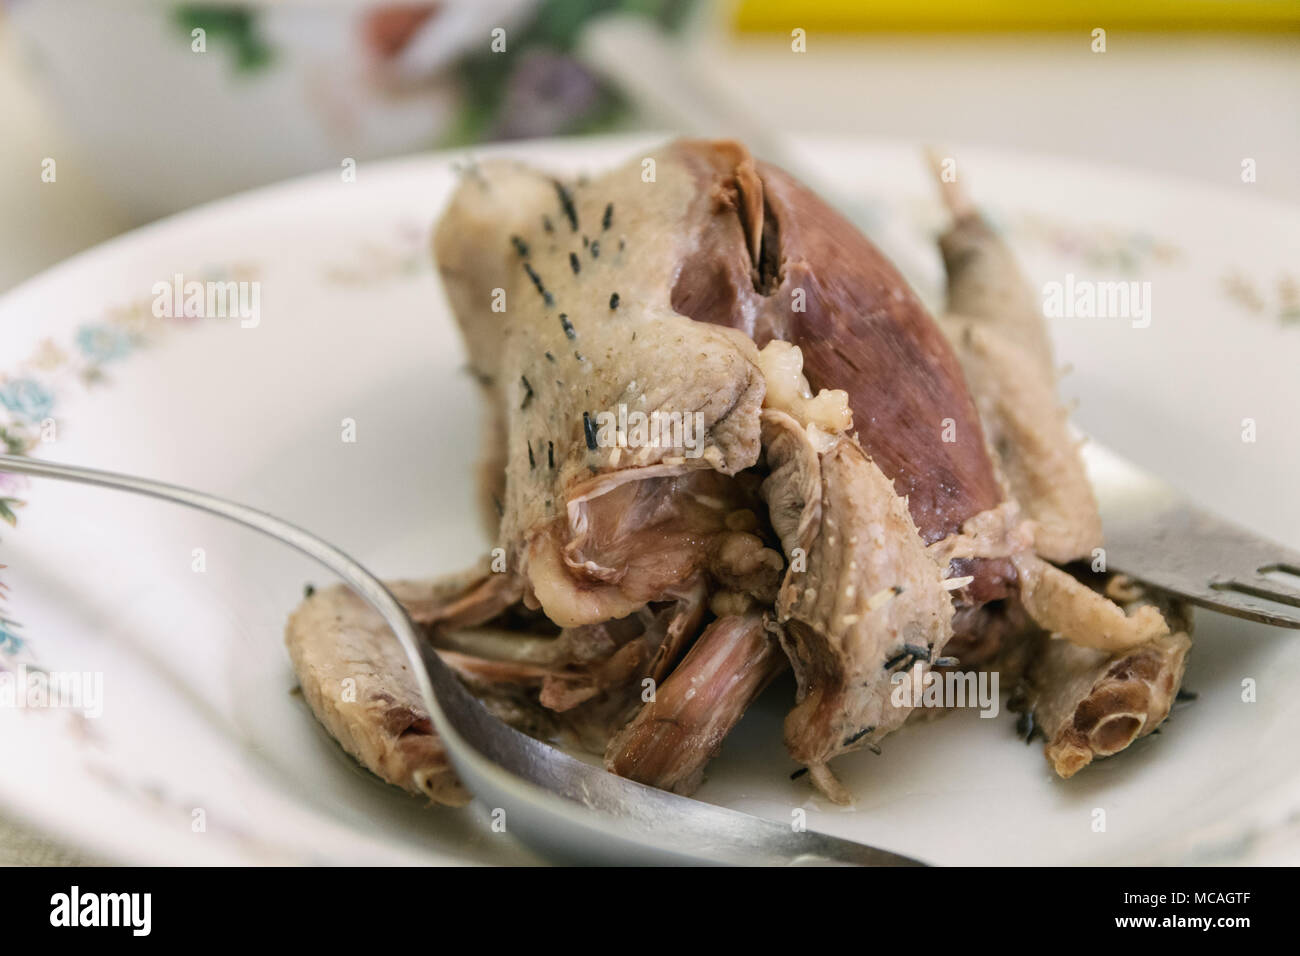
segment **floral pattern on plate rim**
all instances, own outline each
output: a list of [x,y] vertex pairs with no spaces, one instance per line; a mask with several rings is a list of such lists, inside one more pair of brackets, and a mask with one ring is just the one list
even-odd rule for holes
[[[44,337],[30,354],[9,372],[0,372],[0,448],[10,455],[27,455],[57,434],[58,396],[72,386],[93,387],[109,383],[108,369],[141,349],[151,347],[166,338],[174,330],[192,327],[206,320],[192,317],[158,317],[154,313],[152,294],[105,308],[99,315],[77,326],[69,341],[61,344]],[[0,671],[7,670],[6,662],[16,661],[30,647],[20,624],[8,615],[9,587],[0,579]],[[0,519],[16,529],[19,509],[25,506],[26,477],[0,472]],[[256,267],[241,263],[203,271],[207,281],[249,280],[257,275]]]

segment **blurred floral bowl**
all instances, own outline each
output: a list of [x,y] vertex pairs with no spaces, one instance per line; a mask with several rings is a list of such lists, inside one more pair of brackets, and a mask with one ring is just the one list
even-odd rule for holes
[[692,0],[453,0],[437,3],[380,3],[357,0],[300,0],[197,4],[136,1],[107,5],[100,0],[0,0],[13,38],[67,130],[84,149],[92,174],[139,221],[150,219],[202,201],[298,174],[398,153],[474,142],[605,130],[619,126],[627,111],[623,102],[570,54],[588,18],[626,8],[647,14],[667,27],[677,26]]

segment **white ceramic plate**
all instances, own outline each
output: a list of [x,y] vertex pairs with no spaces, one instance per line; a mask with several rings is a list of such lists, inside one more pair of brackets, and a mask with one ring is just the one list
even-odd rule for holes
[[[454,179],[448,155],[362,167],[353,185],[330,173],[219,202],[115,240],[36,278],[0,301],[0,424],[19,437],[54,421],[54,440],[31,449],[39,457],[153,476],[243,500],[313,529],[387,576],[420,576],[462,568],[484,551],[472,490],[480,412],[427,252],[429,228]],[[533,859],[487,825],[485,812],[431,809],[362,773],[318,728],[298,696],[281,641],[282,624],[308,581],[326,583],[324,573],[282,547],[206,517],[110,492],[0,476],[19,522],[3,533],[0,579],[7,585],[0,661],[103,674],[103,715],[91,720],[65,710],[0,709],[0,801],[8,811],[93,854],[129,862],[513,862]],[[1047,160],[965,149],[955,153],[967,186],[1005,229],[1033,281],[1127,278],[1151,282],[1152,324],[1139,330],[1126,320],[1057,319],[1052,326],[1079,425],[1225,515],[1294,547],[1300,543],[1295,491],[1300,461],[1300,214],[1251,198],[1249,184],[1213,189]],[[983,720],[969,712],[909,727],[887,740],[883,756],[851,754],[836,767],[859,797],[855,810],[832,808],[793,780],[778,729],[792,686],[776,684],[728,741],[699,797],[784,821],[802,806],[811,826],[941,863],[1061,863],[1297,860],[1300,777],[1294,731],[1300,719],[1300,636],[1252,625],[1202,613],[1185,686],[1200,694],[1153,737],[1063,783],[1013,733],[1013,714]],[[869,210],[871,232],[934,304],[941,271],[931,238],[943,219],[916,148],[822,140],[800,144],[810,162]],[[180,272],[187,277],[260,281],[261,321],[154,319],[152,286]],[[645,146],[641,138],[523,144],[504,151],[562,170],[600,170]],[[356,421],[356,442],[341,441],[343,419]],[[1257,701],[1242,701],[1243,680],[1255,681]],[[1254,420],[1255,442],[1243,441],[1243,419]]]

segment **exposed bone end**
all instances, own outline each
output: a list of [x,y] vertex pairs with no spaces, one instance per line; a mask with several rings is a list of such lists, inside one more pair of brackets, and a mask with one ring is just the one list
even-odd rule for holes
[[1140,736],[1148,718],[1147,713],[1116,713],[1099,722],[1090,734],[1088,739],[1094,753],[1099,756],[1109,756],[1122,750]]
[[1154,730],[1167,717],[1181,680],[1191,639],[1183,632],[1163,635],[1139,647],[1113,655],[1059,641],[1048,641],[1039,659],[1032,666],[1030,677],[1037,699],[1033,705],[1035,719],[1047,738],[1044,754],[1062,779],[1071,777],[1095,758],[1114,755]]
[[1080,741],[1077,734],[1066,734],[1049,743],[1045,749],[1046,756],[1056,772],[1062,779],[1068,779],[1097,757],[1111,756],[1123,750],[1142,735],[1149,719],[1146,713],[1128,712],[1110,715],[1102,720]]
[[1049,745],[1046,752],[1048,758],[1056,772],[1062,779],[1068,779],[1092,761],[1093,754],[1090,749],[1085,746],[1066,742],[1055,746]]

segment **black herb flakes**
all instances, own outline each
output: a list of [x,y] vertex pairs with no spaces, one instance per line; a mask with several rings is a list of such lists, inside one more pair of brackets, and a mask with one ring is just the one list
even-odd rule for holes
[[889,670],[906,659],[911,655],[905,650],[886,661],[884,666],[886,670]]
[[1016,726],[1016,733],[1023,738],[1026,744],[1031,743],[1037,731],[1037,729],[1032,710],[1027,710],[1019,716]]
[[850,746],[875,730],[874,725],[865,727],[845,739],[842,746]]
[[562,183],[557,180],[554,184],[562,211],[570,224],[572,232],[576,233],[579,227],[577,215],[571,193]]
[[607,231],[611,228],[613,215],[613,207],[611,202],[606,205],[601,222],[603,231]]
[[615,310],[619,307],[620,299],[619,293],[615,292],[611,294],[609,302],[609,307],[611,310]]
[[548,467],[554,471],[555,465],[553,441],[547,441]]
[[569,261],[572,272],[576,275],[580,273],[580,261],[576,253],[570,251],[569,256]]
[[597,447],[597,436],[595,423],[588,412],[583,411],[583,422],[586,445],[589,451],[595,451]]
[[564,333],[569,340],[576,340],[577,337],[575,328],[569,320],[567,314],[561,313],[559,317]]
[[526,376],[521,376],[521,384],[525,390],[525,394],[520,407],[520,411],[526,409],[531,402],[534,396],[534,391]]
[[543,297],[546,304],[551,305],[553,300],[550,293],[546,289],[542,280],[538,274],[528,262],[524,262],[522,266],[534,286]]
[[511,235],[511,241],[518,255],[522,258],[527,258],[529,255],[529,248],[527,244],[522,238],[517,235]]

